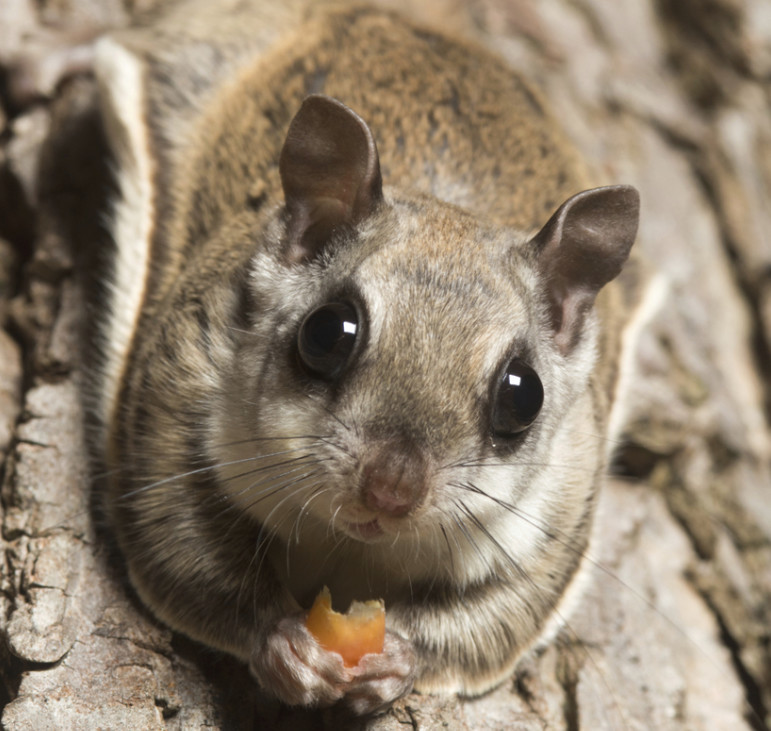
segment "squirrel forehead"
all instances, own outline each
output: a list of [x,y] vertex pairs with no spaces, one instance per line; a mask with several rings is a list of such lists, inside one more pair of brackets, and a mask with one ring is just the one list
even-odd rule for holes
[[445,367],[458,360],[461,372],[483,374],[496,370],[515,340],[528,340],[533,328],[532,300],[527,291],[527,272],[516,272],[513,264],[502,255],[480,262],[488,257],[454,255],[452,251],[436,251],[429,257],[406,246],[376,252],[362,263],[355,276],[357,287],[367,304],[373,345],[379,357],[413,360],[412,369],[420,363],[430,370],[434,366]]
[[435,208],[431,216],[399,216],[393,227],[385,226],[376,231],[373,238],[380,239],[356,268],[355,278],[360,289],[374,297],[380,296],[389,300],[385,305],[393,308],[405,303],[408,308],[426,305],[435,310],[440,309],[448,316],[456,309],[455,316],[464,319],[482,314],[488,319],[508,321],[512,315],[524,314],[524,302],[532,296],[533,273],[525,258],[517,254],[516,237],[508,230],[486,227],[454,207],[448,206],[451,210],[440,216]]
[[370,228],[366,224],[360,232],[364,245],[365,257],[359,266],[362,277],[382,282],[389,279],[439,292],[450,287],[458,293],[480,291],[487,295],[494,294],[495,283],[507,278],[517,265],[514,261],[516,245],[522,238],[509,229],[487,225],[463,209],[434,198],[422,197],[413,201],[397,201],[372,219]]

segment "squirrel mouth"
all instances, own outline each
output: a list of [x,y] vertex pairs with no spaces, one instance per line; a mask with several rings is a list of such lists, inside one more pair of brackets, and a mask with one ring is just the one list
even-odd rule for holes
[[370,521],[362,523],[346,523],[346,528],[351,535],[363,541],[372,541],[382,536],[384,532],[377,518]]

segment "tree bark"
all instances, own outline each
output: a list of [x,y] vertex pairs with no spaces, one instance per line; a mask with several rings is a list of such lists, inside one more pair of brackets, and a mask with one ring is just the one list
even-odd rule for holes
[[[421,14],[474,35],[542,88],[557,116],[597,173],[598,183],[629,182],[641,190],[643,209],[638,246],[661,274],[662,304],[640,338],[623,442],[601,500],[590,582],[584,599],[556,640],[524,661],[512,680],[479,700],[410,696],[365,728],[390,729],[766,729],[771,728],[771,87],[771,10],[766,0],[549,0],[474,0],[426,4]],[[303,712],[281,707],[258,694],[244,667],[172,634],[153,620],[134,598],[91,513],[79,391],[82,324],[90,319],[72,263],[78,242],[97,235],[101,222],[87,216],[105,173],[98,151],[99,129],[93,111],[93,84],[86,73],[54,86],[58,50],[105,28],[124,24],[152,0],[45,2],[41,0],[7,0],[0,8],[0,68],[4,75],[0,129],[0,437],[3,549],[0,602],[0,671],[3,682],[3,727],[11,730],[54,728],[354,728],[335,711]]]

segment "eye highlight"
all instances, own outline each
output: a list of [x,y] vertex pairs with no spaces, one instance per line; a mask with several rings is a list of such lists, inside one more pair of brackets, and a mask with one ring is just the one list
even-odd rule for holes
[[507,365],[495,391],[492,415],[492,430],[495,435],[501,437],[512,437],[524,431],[535,421],[543,405],[544,392],[541,380],[533,368],[518,358],[514,358]]
[[297,338],[297,350],[301,364],[310,375],[327,380],[334,380],[342,373],[353,351],[359,329],[359,320],[356,308],[345,302],[332,302],[320,306],[307,315],[299,328]]

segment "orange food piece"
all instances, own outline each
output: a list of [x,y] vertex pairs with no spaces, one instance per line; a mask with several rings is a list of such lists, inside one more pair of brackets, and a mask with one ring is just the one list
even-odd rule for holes
[[355,667],[363,656],[371,653],[378,654],[383,651],[385,636],[385,612],[383,600],[374,600],[363,602],[354,601],[346,614],[341,614],[331,609],[331,594],[325,586],[315,599],[306,619],[306,627],[324,648],[340,654],[346,667]]

